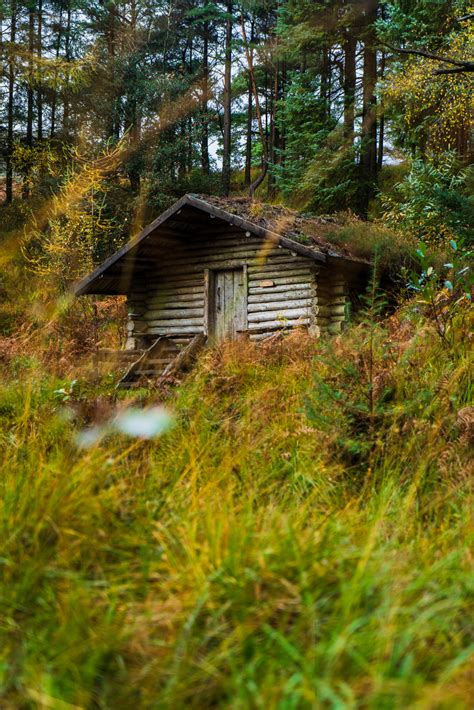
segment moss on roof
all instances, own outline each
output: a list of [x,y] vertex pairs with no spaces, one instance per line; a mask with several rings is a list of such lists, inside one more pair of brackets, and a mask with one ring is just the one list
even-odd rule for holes
[[232,197],[228,198],[205,195],[195,195],[201,199],[219,208],[236,215],[266,229],[305,245],[312,246],[327,254],[340,255],[356,260],[371,261],[377,250],[379,266],[388,268],[409,260],[416,249],[416,240],[396,233],[379,223],[364,221],[349,213],[316,216],[303,213],[281,205],[275,205],[251,200],[247,197]]
[[[317,246],[327,252],[332,250],[335,246],[331,243],[330,236],[338,227],[344,224],[344,220],[333,216],[323,216],[315,217],[301,214],[296,211],[281,205],[274,205],[257,201],[253,201],[246,197],[236,197],[228,198],[205,195],[195,195],[201,199],[232,214],[237,215],[259,226],[303,244]],[[338,245],[337,251],[349,256],[353,256],[349,248],[344,245]]]

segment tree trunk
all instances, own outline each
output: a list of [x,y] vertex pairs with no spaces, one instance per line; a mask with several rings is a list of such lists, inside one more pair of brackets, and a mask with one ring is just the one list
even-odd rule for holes
[[27,98],[27,113],[26,142],[29,148],[33,146],[33,125],[34,103],[34,20],[35,14],[33,6],[30,6],[28,13],[28,75]]
[[137,48],[137,5],[136,0],[133,0],[131,4],[130,21],[130,33],[131,49],[130,53],[131,69],[129,80],[129,93],[126,104],[125,130],[129,132],[129,138],[132,155],[131,167],[128,172],[131,189],[137,194],[140,189],[141,179],[140,172],[137,165],[133,162],[133,154],[136,150],[139,144],[140,140],[141,125],[138,104],[136,94],[136,86],[138,79],[137,62],[137,58],[134,54]]
[[248,49],[249,52],[250,62],[248,69],[248,84],[247,107],[246,130],[245,164],[244,183],[247,188],[251,183],[252,156],[253,122],[253,98],[252,75],[250,67],[253,63],[253,56],[254,50],[253,45],[254,39],[255,21],[252,17],[250,25],[250,45]]
[[277,110],[277,103],[280,91],[279,70],[279,63],[276,61],[274,65],[274,82],[271,92],[270,115],[270,134],[269,157],[269,162],[270,170],[268,178],[268,196],[270,199],[274,198],[276,193],[275,176],[272,167],[276,164],[278,159],[279,137],[279,133],[276,120]]
[[356,51],[357,41],[352,28],[349,28],[346,33],[344,48],[344,136],[348,144],[352,145],[354,137],[355,96],[356,82]]
[[[382,167],[383,163],[384,147],[384,137],[385,121],[383,101],[382,103],[381,101],[379,115],[380,113],[379,124],[378,142],[377,159],[377,170],[379,171]],[[380,77],[383,81],[385,69],[385,52],[382,52],[381,58],[380,69]]]
[[253,55],[248,44],[243,13],[241,13],[241,26],[242,34],[246,55],[248,67],[253,93],[255,104],[255,110],[263,152],[262,159],[262,172],[253,183],[249,186],[249,194],[252,199],[256,190],[265,178],[268,168],[268,148],[266,128],[263,125],[258,93],[253,64]]
[[244,180],[245,186],[249,186],[251,182],[252,147],[252,137],[253,115],[253,103],[252,80],[249,72],[248,81],[248,96],[246,130],[245,168],[245,175]]
[[201,123],[201,168],[205,174],[209,174],[210,169],[209,146],[209,121],[208,112],[209,90],[209,21],[206,19],[203,26],[203,61],[202,72],[203,76],[202,83]]
[[[41,80],[38,85],[37,92],[37,130],[38,140],[42,140],[43,136],[43,96]],[[42,55],[42,47],[43,39],[42,35],[43,29],[43,0],[39,0],[37,14],[38,19],[37,36],[37,53],[38,59],[40,62]]]
[[[56,121],[57,99],[58,95],[57,86],[57,69],[55,69],[51,108],[51,116],[50,137],[54,139],[56,127]],[[56,65],[59,61],[61,42],[63,14],[63,9],[61,6],[59,14],[59,19],[55,51]]]
[[322,114],[325,119],[329,114],[329,89],[330,67],[329,47],[324,46],[322,52],[321,78],[320,87],[320,96],[322,107]]
[[8,61],[8,105],[7,128],[6,172],[6,202],[11,204],[13,197],[13,170],[12,159],[14,134],[13,130],[14,124],[14,95],[15,73],[15,51],[17,12],[17,7],[16,0],[11,1],[11,9],[10,43]]
[[224,107],[223,130],[223,148],[222,171],[222,193],[227,196],[230,191],[231,142],[231,84],[232,50],[231,46],[232,36],[232,0],[227,0],[226,36],[225,43],[224,91]]
[[110,69],[111,105],[106,138],[119,139],[120,133],[119,98],[117,94],[116,79],[115,57],[116,51],[116,15],[117,11],[113,2],[108,5],[108,11],[106,31],[106,36],[108,60]]
[[[33,145],[33,127],[34,105],[34,18],[35,14],[33,5],[29,7],[28,14],[28,72],[27,95],[26,135],[26,144],[30,149]],[[22,195],[23,199],[28,199],[30,192],[30,172],[29,165],[26,163],[23,177],[22,190]]]
[[[65,59],[66,63],[70,61],[70,52],[71,30],[71,5],[70,0],[68,0],[67,9],[67,15],[65,35]],[[67,134],[69,127],[69,99],[68,86],[69,76],[67,72],[65,83],[63,103],[63,131]]]
[[360,163],[360,189],[359,210],[362,217],[367,216],[369,202],[374,193],[377,170],[377,136],[376,103],[375,91],[377,79],[377,68],[375,23],[377,16],[378,0],[369,0],[366,15],[366,28],[364,34],[363,74],[363,104]]

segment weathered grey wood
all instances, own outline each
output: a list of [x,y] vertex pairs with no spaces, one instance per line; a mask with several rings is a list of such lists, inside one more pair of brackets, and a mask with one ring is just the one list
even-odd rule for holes
[[191,309],[204,309],[204,298],[197,298],[193,300],[184,300],[172,299],[172,297],[165,298],[161,297],[157,297],[150,301],[148,305],[148,313],[153,310],[173,310],[177,311]]
[[[249,319],[251,313],[262,313],[268,311],[277,312],[278,308],[278,302],[269,302],[265,303],[249,303],[248,307]],[[289,309],[300,308],[304,308],[308,309],[311,307],[312,303],[310,298],[306,298],[302,299],[288,300],[282,302],[281,308],[285,311]]]
[[196,287],[202,288],[203,280],[202,274],[198,272],[194,274],[185,274],[181,275],[177,273],[175,274],[171,269],[167,272],[173,274],[174,278],[171,278],[166,274],[157,271],[155,278],[149,278],[149,290],[154,288],[163,290],[172,289],[173,293],[177,288],[192,290],[198,288]]
[[140,377],[142,373],[142,369],[146,369],[147,365],[147,362],[151,357],[156,358],[158,354],[163,353],[165,342],[165,338],[159,336],[137,359],[136,361],[131,364],[117,386],[119,387]]
[[214,275],[209,268],[204,268],[204,293],[203,316],[203,332],[207,338],[213,326],[213,315],[212,311],[213,305],[213,301],[212,296],[214,288]]
[[204,312],[203,306],[199,308],[187,308],[176,310],[178,309],[164,309],[148,310],[146,314],[146,320],[148,321],[168,319],[178,320],[183,319],[187,320],[190,318],[196,318],[202,319]]
[[266,271],[260,271],[256,272],[249,269],[252,281],[261,280],[273,280],[276,278],[287,278],[295,276],[299,276],[305,279],[311,280],[312,275],[306,268],[300,268],[298,269],[274,269]]
[[148,320],[148,327],[155,327],[159,326],[166,327],[168,326],[173,327],[189,326],[193,325],[198,326],[203,326],[203,317],[202,315],[198,317],[189,318],[186,316],[178,318],[173,318],[169,319],[163,318],[156,318]]
[[212,314],[212,325],[211,336],[219,341],[226,337],[235,338],[237,332],[245,327],[246,319],[246,276],[243,268],[238,269],[214,271],[212,298],[210,298],[210,306]]
[[307,288],[297,289],[287,289],[277,292],[275,288],[267,289],[262,289],[262,293],[252,293],[248,295],[248,304],[271,303],[285,301],[290,297],[292,299],[303,299],[314,300],[314,295],[313,291],[309,285]]
[[202,332],[202,327],[196,326],[169,326],[165,328],[161,326],[155,326],[151,325],[148,329],[148,334],[153,335],[162,335],[171,336],[179,334],[196,334]]
[[219,208],[212,206],[210,210],[207,203],[192,196],[187,196],[190,203],[201,209],[204,209],[225,221],[242,228],[245,231],[249,231],[265,239],[274,241],[299,253],[324,263],[326,262],[326,256],[322,253],[299,244],[289,239],[273,233],[238,216],[232,215]]
[[298,284],[290,284],[282,283],[270,288],[261,288],[256,285],[260,280],[256,282],[251,282],[249,278],[249,299],[252,294],[252,296],[270,294],[287,294],[285,293],[291,294],[299,290],[306,290],[311,288],[313,285],[309,282],[305,282]]
[[[262,248],[263,242],[258,239],[252,239],[235,235],[216,234],[213,238],[207,238],[207,234],[198,235],[193,239],[182,240],[174,247],[173,252],[178,256],[185,256],[187,253],[192,254],[201,253],[201,251],[206,250],[210,252],[214,250],[217,242],[224,248],[230,248],[244,246],[257,250]],[[157,256],[162,251],[157,250]]]
[[255,272],[259,271],[278,270],[303,269],[307,271],[313,271],[312,265],[307,263],[307,261],[301,257],[286,257],[282,258],[271,256],[267,258],[263,255],[255,258],[249,263],[249,271]]
[[263,273],[266,275],[272,271],[280,271],[284,273],[289,270],[294,270],[298,271],[302,270],[308,272],[312,271],[307,264],[303,264],[298,260],[290,258],[286,260],[278,260],[270,254],[270,255],[256,257],[247,261],[249,273],[254,274]]
[[235,268],[241,267],[245,264],[252,263],[252,256],[231,255],[221,254],[219,258],[211,259],[204,259],[198,262],[178,265],[169,264],[165,266],[160,265],[160,269],[156,273],[156,281],[150,281],[150,285],[152,284],[157,286],[165,282],[166,277],[171,273],[180,281],[191,281],[198,276],[202,277],[203,269],[208,268],[219,270]]
[[[177,256],[173,258],[160,259],[158,266],[160,269],[164,269],[171,264],[176,267],[189,268],[193,265],[201,264],[204,262],[216,263],[230,259],[257,259],[259,254],[262,260],[277,256],[280,252],[275,249],[257,251],[249,245],[244,245],[227,250],[221,247],[217,243],[214,249],[193,255],[189,255]],[[297,257],[291,257],[287,257],[297,260]]]
[[249,313],[248,318],[249,324],[263,322],[268,320],[272,321],[283,320],[281,321],[294,320],[300,318],[308,318],[310,314],[308,307],[304,307],[300,308],[291,308],[279,310],[262,311],[255,313]]
[[304,272],[310,274],[314,273],[310,266],[304,262],[294,261],[277,262],[275,259],[270,258],[265,260],[259,259],[255,259],[248,262],[249,273],[251,273],[256,279],[260,274],[263,276],[269,278],[269,274],[277,272],[279,273],[286,274],[290,272]]
[[182,296],[187,297],[182,300],[188,300],[189,296],[191,301],[195,298],[203,298],[203,290],[204,286],[200,284],[199,286],[193,287],[181,287],[177,286],[175,290],[170,289],[169,287],[161,289],[154,287],[150,287],[150,298],[152,299],[158,297],[167,297]]
[[205,334],[197,334],[191,341],[174,359],[168,366],[166,366],[162,374],[163,377],[168,377],[171,375],[175,375],[180,371],[190,366],[196,357],[197,354],[204,345],[206,341],[206,337]]
[[[166,254],[157,259],[146,280],[146,293],[137,300],[140,316],[136,324],[137,330],[145,328],[148,335],[165,334],[170,337],[179,332],[190,338],[201,332],[213,337],[235,336],[246,328],[256,337],[261,335],[262,328],[267,333],[298,326],[318,327],[324,330],[344,316],[346,305],[346,290],[344,279],[299,253],[287,248],[271,238],[266,242],[252,237],[247,237],[235,230],[226,233],[215,229],[213,234],[198,232],[196,226],[189,222],[186,227],[186,232]],[[216,288],[221,288],[222,308],[220,322],[216,310]],[[242,269],[245,274],[243,293],[239,296],[236,278],[242,279]],[[260,286],[267,281],[267,287]]]
[[[280,276],[273,279],[275,286],[283,286],[296,285],[305,286],[311,282],[309,278],[305,280],[305,278],[301,276],[294,276],[290,277]],[[255,281],[250,273],[249,276],[249,284],[250,292],[252,292],[252,289],[259,288],[258,283],[266,279],[255,279]],[[270,292],[271,288],[267,288],[268,292]]]
[[[156,289],[165,292],[168,290],[175,293],[177,289],[183,289],[191,292],[203,287],[203,279],[202,274],[198,273],[192,275],[187,274],[182,276],[175,274],[175,279],[172,280],[166,277],[162,274],[157,273],[156,279],[149,279],[149,293]],[[173,273],[172,268],[168,272]]]

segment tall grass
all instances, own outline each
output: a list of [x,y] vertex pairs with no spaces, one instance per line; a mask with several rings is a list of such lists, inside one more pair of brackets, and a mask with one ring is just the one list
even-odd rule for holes
[[[393,320],[371,340],[376,380],[367,381],[368,336],[363,325],[327,343],[296,334],[273,346],[233,345],[204,354],[195,370],[167,401],[177,420],[174,428],[156,442],[127,439],[114,434],[86,451],[75,446],[75,432],[99,417],[111,395],[79,382],[72,400],[61,403],[60,382],[47,377],[5,381],[0,394],[1,548],[0,706],[7,708],[312,708],[468,708],[472,703],[472,557],[469,552],[472,500],[468,477],[469,453],[467,434],[456,426],[456,412],[469,402],[469,353],[459,345],[448,351],[429,324],[417,331],[408,318]],[[368,387],[373,388],[378,408],[374,427],[366,413]],[[160,394],[151,392],[142,396],[153,402]]]

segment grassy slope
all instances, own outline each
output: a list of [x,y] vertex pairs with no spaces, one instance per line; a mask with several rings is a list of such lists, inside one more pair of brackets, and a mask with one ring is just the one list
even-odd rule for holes
[[[0,396],[0,483],[1,559],[0,693],[2,707],[167,708],[189,707],[276,708],[466,708],[470,706],[469,595],[472,591],[468,537],[471,523],[466,433],[456,427],[456,412],[469,402],[468,357],[461,337],[452,347],[443,343],[428,323],[414,326],[408,316],[390,321],[386,329],[355,327],[342,338],[320,343],[297,335],[273,347],[242,345],[208,353],[171,399],[177,426],[159,441],[146,442],[114,437],[85,452],[74,448],[73,430],[83,424],[67,419],[54,391],[60,384],[39,373],[3,383]],[[79,419],[95,419],[107,396],[96,399],[81,386],[74,403]],[[367,412],[371,380],[375,407]],[[370,380],[370,340],[374,367]]]

